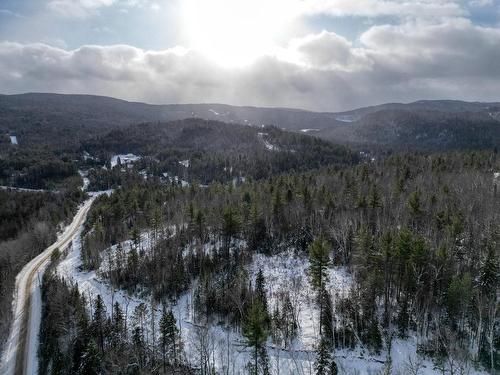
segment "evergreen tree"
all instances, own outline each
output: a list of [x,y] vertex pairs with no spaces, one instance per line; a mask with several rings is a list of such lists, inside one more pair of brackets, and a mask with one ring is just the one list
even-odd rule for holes
[[316,360],[314,365],[315,369],[315,375],[325,375],[329,374],[329,370],[331,367],[331,363],[332,361],[328,341],[321,337],[318,345],[316,351]]
[[115,344],[116,345],[120,343],[123,339],[124,337],[124,331],[125,327],[124,322],[124,317],[122,309],[119,303],[115,302],[113,309],[113,320],[112,324],[113,330],[113,340]]
[[309,247],[309,258],[310,262],[309,271],[312,287],[318,291],[321,291],[326,284],[328,280],[327,269],[330,264],[330,245],[323,237],[319,237],[313,241]]
[[140,231],[138,227],[134,227],[132,230],[131,235],[132,242],[136,251],[139,250],[139,246],[141,241],[140,235]]
[[261,304],[266,313],[267,315],[268,313],[268,305],[266,293],[265,279],[263,273],[261,269],[260,268],[256,277],[256,295],[257,299]]
[[95,302],[93,318],[92,321],[93,331],[99,345],[99,348],[102,355],[104,352],[104,340],[106,328],[106,309],[100,295],[98,295]]
[[224,238],[227,247],[229,244],[230,240],[238,234],[240,230],[241,225],[239,217],[235,211],[232,207],[227,207],[223,214],[222,234]]
[[179,334],[178,329],[176,325],[176,320],[171,309],[167,310],[164,305],[159,325],[160,333],[160,339],[161,349],[163,360],[163,367],[165,372],[165,367],[167,362],[176,364],[178,359],[178,355],[179,347],[178,349]]
[[499,267],[498,262],[496,258],[494,246],[489,246],[486,258],[481,267],[480,272],[479,280],[481,289],[487,294],[493,294],[497,290],[500,279]]
[[[259,371],[259,367],[263,369],[263,363],[267,360],[262,356],[266,352],[265,348],[265,344],[268,334],[266,327],[267,323],[267,314],[259,300],[255,300],[252,304],[244,321],[243,328],[243,334],[246,340],[247,345],[253,348],[253,363],[249,364],[251,374],[258,375]],[[259,364],[259,359],[260,361],[260,367]]]
[[320,313],[320,331],[324,340],[329,345],[330,349],[334,343],[333,317],[333,309],[331,297],[329,292],[324,288],[318,293],[318,304],[321,310]]
[[88,344],[81,358],[80,365],[77,371],[77,374],[82,375],[93,375],[101,373],[101,366],[102,358],[99,352],[99,350],[96,344],[93,340],[89,340]]
[[145,351],[146,347],[143,334],[141,329],[139,326],[135,326],[132,332],[132,343],[139,365],[140,368],[143,368],[145,365]]

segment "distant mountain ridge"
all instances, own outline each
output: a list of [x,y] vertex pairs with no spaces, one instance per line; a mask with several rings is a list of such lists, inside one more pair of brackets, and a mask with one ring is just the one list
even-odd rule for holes
[[272,125],[288,130],[302,132],[349,145],[423,149],[482,148],[498,147],[500,143],[500,102],[493,103],[467,102],[452,100],[423,100],[407,104],[390,103],[341,112],[316,112],[286,108],[265,108],[216,104],[184,104],[154,105],[99,96],[30,93],[17,95],[0,95],[0,134],[16,133],[20,144],[39,143],[61,143],[70,146],[75,140],[84,140],[113,129],[144,122],[163,122],[180,120],[188,118],[199,118],[253,126]]

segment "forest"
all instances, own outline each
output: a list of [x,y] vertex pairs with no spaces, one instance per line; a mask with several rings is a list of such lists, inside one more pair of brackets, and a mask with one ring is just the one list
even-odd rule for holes
[[11,190],[0,190],[0,343],[4,343],[7,335],[12,313],[11,309],[14,287],[15,277],[26,263],[42,251],[55,240],[57,232],[61,229],[60,225],[64,225],[74,214],[78,205],[83,200],[83,192],[78,188],[76,189],[68,189],[57,193],[39,192],[26,192]]
[[[248,178],[261,179],[285,172],[299,172],[328,165],[347,166],[358,161],[360,156],[343,146],[306,135],[287,132],[274,126],[252,127],[198,119],[189,119],[166,123],[144,123],[110,131],[103,136],[98,136],[82,143],[81,150],[97,156],[99,160],[109,160],[112,155],[117,154],[132,153],[143,157],[132,173],[136,177],[138,171],[146,172],[148,176],[160,178],[166,173],[192,182],[207,185],[213,182],[231,182],[235,179]],[[90,174],[91,189],[106,189],[122,185],[122,179],[131,177],[123,174],[120,168],[112,169],[108,162],[106,169],[93,169]],[[189,168],[181,164],[182,160],[189,160]]]
[[[277,291],[270,280],[274,277],[264,265],[278,258],[288,258],[303,266],[302,286],[312,294],[314,337],[310,347],[315,356],[313,374],[351,373],[342,368],[342,352],[359,349],[373,357],[385,353],[380,374],[424,374],[422,361],[409,362],[404,369],[392,367],[391,346],[416,336],[418,357],[429,359],[438,374],[465,374],[480,367],[493,374],[500,369],[500,330],[499,323],[500,183],[493,173],[500,170],[500,159],[496,151],[466,151],[435,154],[400,153],[347,166],[334,165],[298,172],[286,171],[262,178],[248,178],[239,185],[217,182],[204,187],[193,184],[187,187],[154,179],[127,178],[113,194],[100,197],[92,209],[83,233],[82,266],[87,272],[95,271],[114,289],[151,302],[137,305],[133,312],[124,313],[125,307],[116,301],[107,311],[101,296],[85,297],[75,286],[52,273],[44,281],[45,302],[42,322],[57,319],[60,325],[41,327],[40,372],[57,367],[59,373],[120,373],[126,368],[129,373],[230,373],[231,354],[228,348],[222,366],[218,366],[208,333],[222,323],[237,332],[249,354],[245,367],[251,374],[276,374],[275,351],[293,349],[309,328],[301,317],[303,309],[292,284]],[[188,343],[180,333],[178,317],[171,312],[188,293],[191,297],[191,321],[196,327],[196,341]],[[339,293],[339,271],[349,280],[346,289]],[[194,345],[196,355],[186,355],[188,348]]]
[[67,190],[68,186],[74,187],[81,184],[81,180],[77,173],[77,168],[73,161],[72,154],[68,154],[60,151],[43,148],[34,147],[29,149],[24,149],[7,147],[0,150],[0,185],[33,189],[56,190],[62,187]]

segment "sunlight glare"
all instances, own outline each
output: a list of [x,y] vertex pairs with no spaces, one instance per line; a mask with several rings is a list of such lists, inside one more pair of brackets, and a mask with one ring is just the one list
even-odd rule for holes
[[198,50],[222,65],[237,66],[250,63],[258,57],[272,52],[280,33],[292,22],[294,15],[294,7],[295,1],[290,0],[185,0],[183,20],[191,48]]

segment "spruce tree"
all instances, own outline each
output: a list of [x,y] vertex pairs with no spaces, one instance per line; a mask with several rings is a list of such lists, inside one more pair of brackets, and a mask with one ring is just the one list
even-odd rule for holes
[[115,343],[115,344],[119,344],[121,342],[124,337],[124,327],[125,329],[124,321],[124,317],[122,309],[119,303],[115,302],[113,309],[113,320],[112,324],[113,330],[113,339]]
[[160,342],[163,360],[163,364],[164,370],[167,362],[177,363],[179,347],[178,349],[179,334],[178,329],[176,325],[176,320],[171,309],[167,309],[163,307],[162,315],[160,319],[159,327],[160,331]]
[[263,273],[261,269],[260,268],[256,277],[256,296],[262,305],[262,306],[265,311],[267,315],[268,313],[268,305],[266,293],[265,279]]
[[310,260],[309,272],[311,280],[311,284],[316,291],[320,291],[326,284],[328,280],[327,269],[330,264],[330,246],[326,240],[322,236],[313,241],[309,247],[309,262]]
[[145,363],[145,346],[144,337],[141,329],[139,326],[135,326],[132,332],[132,344],[134,348],[134,352],[136,353],[139,364],[139,367],[144,367]]
[[331,355],[329,350],[329,346],[328,341],[321,337],[318,345],[316,351],[316,360],[314,365],[315,369],[315,375],[327,375],[329,371],[331,364],[332,360],[331,359]]
[[101,353],[104,353],[104,341],[106,321],[106,309],[100,295],[98,295],[95,304],[93,317],[92,321],[93,331],[96,338],[98,342]]
[[316,375],[338,375],[338,369],[337,365],[335,361],[332,357],[330,351],[330,346],[327,340],[322,336],[316,350],[315,372]]
[[495,247],[490,245],[488,249],[487,255],[485,260],[481,266],[479,278],[480,287],[484,292],[486,294],[493,294],[497,290],[499,281],[500,281],[499,266],[495,254]]
[[102,358],[99,352],[99,350],[94,340],[89,340],[86,348],[81,358],[80,365],[79,369],[78,369],[77,373],[81,375],[92,375],[101,373],[101,368]]
[[265,344],[268,334],[266,327],[267,323],[267,315],[260,301],[256,300],[252,304],[248,312],[243,325],[243,334],[246,340],[247,345],[253,348],[253,363],[249,364],[251,374],[257,375],[259,368],[259,358],[260,360],[260,367],[263,368],[263,362],[268,361],[262,356],[265,352]]

